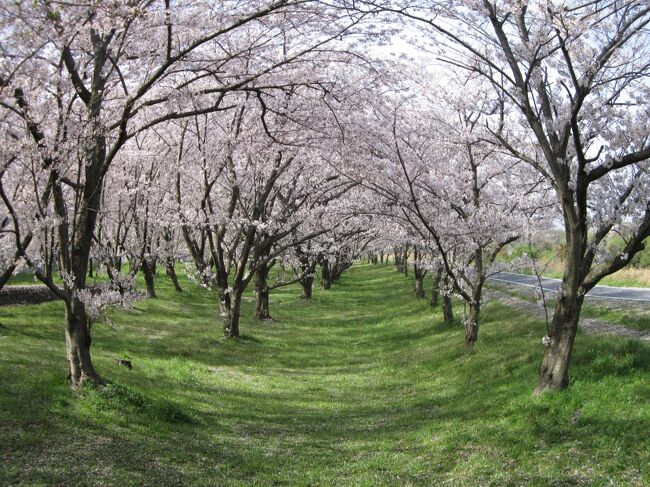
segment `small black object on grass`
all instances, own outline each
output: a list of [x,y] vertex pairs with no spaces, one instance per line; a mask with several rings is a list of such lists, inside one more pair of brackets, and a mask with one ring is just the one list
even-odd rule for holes
[[122,359],[117,359],[115,360],[118,365],[122,365],[126,367],[130,370],[134,369],[130,360]]

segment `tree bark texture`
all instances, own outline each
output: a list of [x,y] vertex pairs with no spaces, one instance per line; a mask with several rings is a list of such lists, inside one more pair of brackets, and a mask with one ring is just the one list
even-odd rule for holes
[[321,263],[322,284],[325,291],[331,289],[332,283],[332,278],[330,270],[330,265],[328,259],[324,259]]
[[271,319],[269,307],[269,289],[267,283],[267,281],[269,270],[268,266],[262,265],[256,273],[255,289],[256,299],[255,317],[259,320],[269,320]]
[[442,302],[443,316],[445,322],[448,323],[453,322],[454,319],[452,307],[452,300],[451,296],[443,294],[442,298]]
[[[554,312],[550,334],[550,342],[546,349],[540,370],[538,382],[533,394],[538,395],[546,391],[558,391],[566,388],[569,383],[569,376],[568,372],[573,345],[577,330],[584,295],[578,292],[582,283],[581,270],[585,252],[587,235],[585,222],[578,219],[572,210],[572,200],[564,203],[565,228],[569,229],[566,233],[566,253],[564,275]],[[569,224],[574,221],[579,222],[574,225]]]
[[147,298],[156,298],[155,285],[155,279],[156,269],[155,262],[148,260],[150,259],[145,259],[142,261],[141,270],[142,270],[146,286],[147,294]]
[[474,302],[469,307],[469,313],[465,320],[465,341],[466,345],[473,345],[477,341],[478,337],[479,326],[480,306],[480,302]]
[[417,275],[416,273],[415,279],[414,290],[416,298],[421,299],[425,298],[425,294],[423,282],[423,276]]
[[302,298],[307,299],[311,299],[312,295],[313,285],[314,278],[313,275],[309,275],[300,280],[300,283],[302,287],[303,295],[302,293]]
[[430,304],[433,307],[437,307],[439,301],[440,291],[441,273],[439,269],[432,274],[432,290]]
[[176,293],[181,293],[182,289],[179,283],[177,275],[175,271],[174,263],[173,259],[168,259],[166,266],[166,273],[172,282]]
[[220,311],[223,324],[223,333],[226,338],[235,338],[240,336],[239,329],[241,298],[244,289],[235,289],[229,292],[225,289],[220,291]]
[[66,328],[65,332],[66,346],[66,352],[68,364],[68,378],[72,387],[77,388],[81,386],[85,381],[97,381],[99,378],[93,367],[90,353],[91,339],[89,324],[89,318],[87,315],[84,304],[75,297],[70,302],[66,304]]
[[547,391],[558,391],[566,388],[569,383],[569,376],[568,371],[574,342],[577,331],[581,308],[583,300],[575,294],[571,293],[560,297],[557,302],[552,323],[550,341],[545,352],[541,367],[537,386],[534,392],[535,396]]

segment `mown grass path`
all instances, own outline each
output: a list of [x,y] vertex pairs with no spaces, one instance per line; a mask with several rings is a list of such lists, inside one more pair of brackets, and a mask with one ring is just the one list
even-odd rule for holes
[[[356,264],[330,292],[316,290],[313,301],[301,300],[295,286],[272,295],[272,325],[252,320],[252,295],[246,296],[241,340],[221,340],[214,295],[184,281],[186,292],[176,297],[161,276],[158,299],[139,302],[133,310],[111,314],[112,324],[95,324],[93,351],[98,370],[112,382],[108,387],[70,392],[65,383],[61,303],[0,308],[0,485],[489,485],[525,484],[544,485],[609,484],[646,485],[650,483],[650,357],[648,345],[635,341],[579,335],[574,359],[572,387],[568,392],[530,399],[542,353],[543,322],[495,302],[486,306],[478,344],[470,352],[464,348],[461,324],[443,325],[440,314],[412,296],[412,283],[389,267]],[[135,367],[130,371],[114,362],[116,358],[129,358]]]

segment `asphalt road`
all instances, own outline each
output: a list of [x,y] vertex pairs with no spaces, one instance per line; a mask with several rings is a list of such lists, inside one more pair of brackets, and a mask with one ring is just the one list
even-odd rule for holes
[[[594,299],[615,300],[646,302],[650,302],[650,288],[640,288],[616,287],[601,285],[597,285],[587,293],[586,297]],[[525,275],[506,272],[502,272],[496,274],[489,278],[490,280],[512,284],[526,287],[537,288],[539,285],[536,276]],[[541,278],[542,286],[545,291],[553,292],[557,292],[561,280],[549,278]]]

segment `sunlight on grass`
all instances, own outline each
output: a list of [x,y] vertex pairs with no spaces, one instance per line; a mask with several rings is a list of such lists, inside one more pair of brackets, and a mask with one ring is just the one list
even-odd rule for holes
[[[272,295],[273,324],[253,321],[253,299],[246,299],[242,312],[242,340],[222,340],[215,294],[182,281],[185,292],[176,296],[164,276],[158,277],[159,299],[138,302],[133,310],[112,312],[111,323],[94,324],[93,356],[100,373],[111,381],[108,387],[71,392],[66,385],[61,303],[0,308],[0,484],[91,485],[581,485],[648,485],[650,481],[650,397],[648,345],[628,340],[578,335],[569,391],[530,399],[542,353],[543,324],[493,301],[486,306],[479,341],[471,352],[465,349],[461,324],[444,325],[439,311],[412,297],[412,282],[385,266],[355,265],[329,293],[316,288],[313,301],[301,300],[298,286],[282,289]],[[132,360],[133,371],[115,362],[116,357]]]

